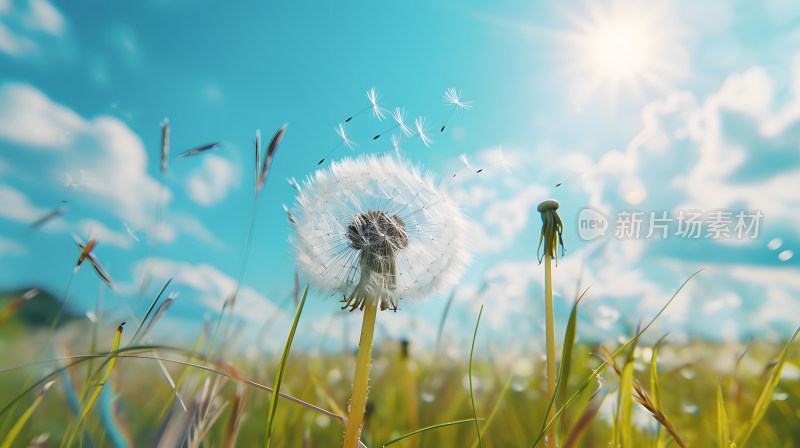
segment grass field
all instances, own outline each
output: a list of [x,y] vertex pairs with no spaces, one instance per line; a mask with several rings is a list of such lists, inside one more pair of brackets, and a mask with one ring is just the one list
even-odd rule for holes
[[[71,441],[72,446],[261,446],[265,440],[270,392],[245,380],[272,387],[281,359],[256,359],[241,357],[230,363],[205,361],[202,348],[193,357],[185,349],[125,347],[136,328],[125,326],[112,370],[108,352],[114,352],[115,326],[94,327],[87,319],[72,321],[58,328],[48,343],[61,356],[95,353],[106,354],[96,358],[71,359],[1,372],[2,446],[62,446]],[[753,341],[750,345],[713,343],[697,339],[686,345],[671,344],[668,337],[657,346],[633,343],[615,357],[614,365],[594,375],[623,343],[573,345],[566,386],[557,395],[559,446],[677,446],[676,436],[687,446],[741,446],[791,447],[800,445],[800,358],[794,349]],[[448,350],[409,349],[403,341],[385,341],[375,347],[363,441],[368,447],[381,446],[421,428],[453,422],[394,442],[395,447],[478,446],[469,385],[470,360],[456,357]],[[548,405],[542,359],[525,353],[476,353],[472,362],[473,396],[482,446],[532,446],[541,429]],[[297,352],[290,352],[281,392],[340,416],[345,416],[355,361],[355,353],[326,354]],[[284,399],[278,401],[271,446],[340,446],[343,432],[342,420]],[[34,361],[48,338],[48,326],[21,323],[21,309],[36,302],[24,302],[0,329],[2,369]],[[182,398],[184,412],[157,361],[159,357]],[[211,355],[212,360],[234,351],[224,345]],[[172,361],[184,361],[213,368],[210,372]],[[654,405],[658,420],[639,401]],[[196,347],[208,347],[209,337],[206,333]],[[584,391],[565,407],[564,402],[584,387]],[[44,382],[56,381],[42,396]],[[96,347],[91,351],[93,331],[97,333]],[[6,310],[11,301],[8,295],[2,300]]]

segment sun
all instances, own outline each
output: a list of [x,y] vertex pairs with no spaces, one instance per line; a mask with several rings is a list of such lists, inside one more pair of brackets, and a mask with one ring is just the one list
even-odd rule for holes
[[677,19],[658,2],[643,2],[627,1],[623,3],[617,2],[591,3],[580,14],[572,12],[564,14],[573,29],[556,33],[563,47],[564,68],[570,80],[569,95],[577,109],[592,101],[600,99],[612,105],[622,99],[643,97],[646,92],[656,90],[667,90],[675,80],[685,75],[688,68],[688,54],[681,44],[683,34]]

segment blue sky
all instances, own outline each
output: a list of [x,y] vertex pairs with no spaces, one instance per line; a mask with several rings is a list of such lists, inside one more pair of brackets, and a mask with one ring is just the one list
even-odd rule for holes
[[[383,107],[405,107],[411,119],[426,117],[434,143],[427,148],[416,135],[399,145],[403,156],[438,175],[474,222],[471,243],[475,260],[456,293],[445,334],[455,347],[469,339],[480,304],[485,304],[485,339],[525,350],[542,348],[542,268],[535,257],[540,225],[536,204],[551,196],[561,201],[567,251],[555,271],[558,319],[564,320],[579,280],[590,289],[583,304],[581,333],[584,338],[612,339],[654,314],[688,276],[703,268],[653,332],[671,332],[676,341],[696,334],[716,339],[781,338],[800,323],[800,266],[796,256],[800,207],[800,4],[784,0],[760,2],[486,2],[361,3],[312,6],[289,2],[139,1],[135,2],[0,0],[0,289],[41,286],[61,297],[67,287],[78,252],[70,235],[93,236],[100,242],[95,254],[118,283],[120,290],[104,292],[104,317],[110,322],[141,315],[165,280],[174,277],[169,291],[181,294],[161,325],[163,335],[176,328],[190,341],[199,333],[205,316],[215,317],[234,284],[253,203],[253,142],[258,128],[266,140],[286,122],[289,126],[257,205],[255,225],[236,314],[244,325],[239,347],[258,349],[280,347],[293,310],[294,264],[283,203],[292,207],[295,193],[287,178],[304,179],[317,169],[317,161],[342,140],[333,129],[369,104],[365,92],[373,86],[381,90]],[[315,292],[304,313],[302,345],[335,347],[356,342],[359,316],[340,311],[335,300]],[[380,315],[378,337],[408,337],[424,346],[434,340],[445,297],[404,305],[399,313]],[[389,135],[371,139],[391,126],[391,119],[380,121],[366,112],[344,125],[355,151],[340,146],[331,158],[395,151]],[[76,276],[68,304],[79,312],[94,310],[100,286],[96,275],[85,267]],[[744,238],[707,236],[707,225],[716,211],[733,235],[737,215],[762,217]],[[579,215],[588,206],[609,223],[608,234],[586,242],[579,231]],[[700,212],[704,226],[699,239],[676,234],[680,213]],[[159,173],[160,122],[169,117],[172,154],[168,173]],[[643,213],[642,234],[616,237],[619,212]],[[441,99],[454,86],[475,108],[453,114],[444,132],[438,132],[452,108]],[[672,219],[667,238],[646,238],[651,212]],[[176,159],[180,152],[217,140],[223,146],[191,158]],[[69,211],[33,232],[30,224],[59,206]],[[144,271],[150,271],[150,284],[138,294]],[[155,226],[159,200],[163,205],[163,224]]]

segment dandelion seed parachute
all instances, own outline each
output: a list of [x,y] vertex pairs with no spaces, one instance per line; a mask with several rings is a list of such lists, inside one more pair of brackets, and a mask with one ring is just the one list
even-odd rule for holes
[[[338,293],[361,303],[369,297],[380,302],[382,308],[396,308],[399,299],[419,299],[442,292],[457,282],[463,273],[469,260],[465,238],[467,223],[457,205],[442,187],[438,186],[431,175],[422,175],[419,170],[394,157],[369,156],[333,162],[329,169],[320,170],[305,182],[293,212],[295,223],[292,241],[295,247],[299,269],[318,289]],[[367,250],[381,263],[391,264],[391,269],[369,269],[370,262],[365,263],[362,256]]]

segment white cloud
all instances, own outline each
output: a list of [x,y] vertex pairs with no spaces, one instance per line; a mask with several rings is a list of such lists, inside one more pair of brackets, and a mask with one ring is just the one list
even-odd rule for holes
[[66,21],[58,10],[50,3],[46,0],[29,0],[28,5],[29,9],[23,20],[29,29],[37,31],[41,31],[56,36],[62,36],[66,27]]
[[[134,273],[133,278],[142,278],[143,270],[147,269],[152,279],[163,284],[169,277],[173,279],[172,286],[176,288],[180,286],[188,287],[200,294],[199,303],[210,310],[216,312],[222,308],[222,304],[234,290],[235,280],[212,265],[203,263],[197,264],[186,262],[152,257],[136,263],[133,269]],[[265,319],[277,312],[281,313],[270,300],[249,286],[241,286],[237,295],[237,300],[233,309],[235,314],[246,321],[258,324],[263,324]]]
[[97,239],[100,244],[106,244],[116,246],[125,249],[129,249],[133,246],[134,240],[126,233],[117,232],[110,229],[104,224],[96,220],[90,219],[81,220],[77,225],[78,235],[91,235],[91,237]]
[[203,157],[203,164],[202,168],[191,175],[187,180],[186,185],[188,194],[191,199],[201,205],[210,206],[218,203],[226,198],[231,187],[238,185],[238,178],[235,168],[227,159],[213,155],[207,155]]
[[31,224],[49,212],[49,210],[35,206],[29,200],[25,194],[9,186],[0,184],[0,204],[3,204],[0,208],[0,217],[14,221],[27,224]]
[[173,214],[168,218],[174,227],[181,230],[192,237],[217,249],[224,249],[228,246],[209,231],[201,221],[193,216],[186,214]]
[[59,11],[48,0],[36,0],[20,1],[15,4],[9,0],[0,1],[0,50],[12,56],[21,56],[34,53],[40,50],[40,45],[45,38],[58,38],[64,36],[67,26],[67,21]]
[[90,120],[84,119],[68,108],[54,102],[29,84],[7,83],[0,87],[0,138],[14,144],[6,154],[8,162],[17,168],[12,171],[26,174],[25,180],[56,192],[62,191],[67,174],[74,173],[73,177],[83,173],[88,181],[76,185],[79,201],[90,207],[101,208],[117,215],[122,220],[142,229],[151,223],[156,201],[160,196],[166,203],[171,195],[170,191],[162,188],[147,172],[147,153],[139,137],[117,118],[100,116]]
[[4,52],[12,56],[17,56],[35,51],[37,47],[33,41],[23,36],[18,35],[12,31],[2,22],[0,22],[0,51]]
[[519,232],[526,227],[531,210],[536,205],[548,197],[549,189],[538,185],[531,185],[520,191],[509,200],[493,202],[488,208],[484,216],[483,221],[484,225],[495,227],[500,234],[505,245],[510,244]]
[[24,255],[27,253],[27,249],[25,246],[14,240],[2,237],[0,237],[0,255]]

